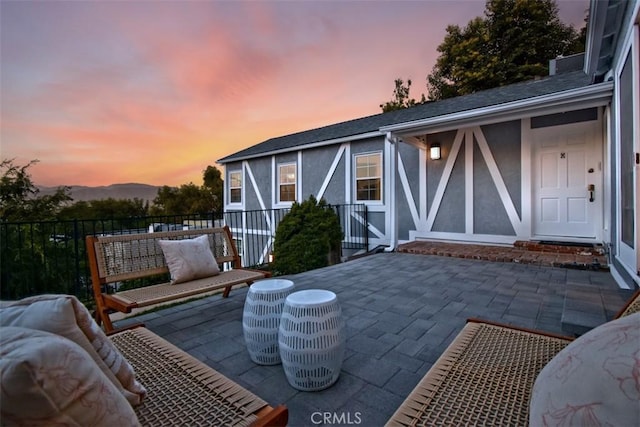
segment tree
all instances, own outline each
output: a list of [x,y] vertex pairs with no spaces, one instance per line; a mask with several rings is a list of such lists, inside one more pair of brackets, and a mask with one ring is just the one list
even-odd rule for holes
[[321,198],[319,202],[311,195],[308,200],[301,203],[294,202],[289,213],[282,220],[277,228],[274,243],[274,262],[273,269],[276,274],[294,274],[330,265],[339,262],[341,242],[344,237],[337,214]]
[[[392,100],[380,105],[380,107],[384,113],[402,109],[412,107],[418,104],[414,98],[410,98],[409,94],[412,82],[411,79],[407,79],[406,87],[402,79],[399,78],[395,80],[395,87]],[[427,102],[424,94],[422,94],[421,103]]]
[[179,187],[164,186],[158,190],[158,194],[154,200],[151,209],[152,215],[173,215],[194,214],[214,212],[218,212],[222,210],[222,202],[223,182],[220,171],[213,166],[209,166],[203,172],[203,186],[198,186],[192,183],[184,184]]
[[[38,160],[33,160],[25,165],[17,165],[13,159],[3,159],[0,165],[2,175],[0,179],[0,199],[1,241],[2,245],[0,265],[0,281],[3,285],[0,289],[0,299],[16,299],[31,295],[46,293],[72,293],[73,279],[73,271],[65,266],[53,265],[51,260],[64,259],[73,249],[65,244],[57,244],[54,236],[59,232],[53,223],[43,220],[52,220],[71,199],[68,187],[59,187],[53,195],[39,196],[39,191],[33,183],[29,170]],[[38,221],[23,226],[22,221]],[[33,236],[43,236],[34,240]]]
[[580,33],[570,26],[565,25],[558,19],[558,9],[554,0],[487,0],[484,18],[478,17],[472,20],[462,29],[456,25],[447,26],[445,40],[437,47],[440,55],[427,79],[430,100],[439,100],[526,80],[548,74],[548,61],[561,55],[568,55],[581,52],[585,45]]
[[34,184],[28,169],[39,161],[33,160],[22,166],[16,165],[13,159],[3,159],[0,165],[2,173],[0,180],[0,219],[7,221],[45,220],[54,218],[60,210],[72,200],[69,187],[58,187],[53,195],[40,196],[38,188]]
[[83,219],[103,219],[116,218],[143,217],[149,215],[149,203],[139,198],[127,199],[121,199],[107,198],[107,199],[84,201],[79,201],[61,209],[57,217],[64,220]]
[[204,188],[210,191],[213,198],[213,203],[212,210],[218,212],[222,211],[223,205],[223,191],[224,183],[221,174],[220,170],[212,166],[207,166],[206,170],[203,173]]

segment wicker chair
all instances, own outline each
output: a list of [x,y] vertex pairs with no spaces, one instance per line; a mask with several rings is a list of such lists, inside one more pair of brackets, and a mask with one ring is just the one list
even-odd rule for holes
[[[528,425],[529,406],[533,385],[542,368],[558,353],[571,342],[572,338],[478,320],[471,319],[388,421],[387,426],[409,426],[426,425],[430,426],[485,425]],[[617,314],[617,319],[640,311],[640,292],[639,290]]]
[[147,395],[142,404],[134,408],[141,424],[151,426],[178,425],[198,426],[202,425],[265,426],[285,426],[288,419],[288,411],[285,406],[271,407],[263,400],[186,353],[144,327],[137,327],[111,334],[110,339],[134,368],[137,377],[147,390]]

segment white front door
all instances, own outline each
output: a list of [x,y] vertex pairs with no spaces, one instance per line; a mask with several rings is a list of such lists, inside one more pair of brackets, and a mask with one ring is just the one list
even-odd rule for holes
[[532,202],[533,212],[532,217],[533,235],[542,239],[595,239],[600,238],[602,203],[603,199],[602,182],[602,165],[601,144],[597,144],[597,121],[542,128],[532,130],[533,140],[532,177],[533,187]]

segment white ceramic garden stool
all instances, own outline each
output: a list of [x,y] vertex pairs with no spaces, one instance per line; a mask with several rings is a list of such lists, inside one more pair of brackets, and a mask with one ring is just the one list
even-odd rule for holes
[[281,363],[278,345],[278,332],[282,310],[287,296],[293,292],[294,284],[291,280],[281,279],[266,279],[253,283],[248,290],[243,311],[243,333],[248,352],[252,361],[262,365],[273,365]]
[[278,340],[283,367],[288,381],[292,387],[304,391],[314,391],[328,388],[338,380],[344,356],[346,336],[341,309],[335,293],[324,290],[313,289],[295,292],[289,295],[286,299],[280,324]]

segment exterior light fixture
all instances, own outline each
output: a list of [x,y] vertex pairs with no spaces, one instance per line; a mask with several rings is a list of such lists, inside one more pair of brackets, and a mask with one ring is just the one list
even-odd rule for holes
[[435,143],[430,146],[430,159],[433,160],[437,160],[441,159],[441,147],[439,143]]
[[273,263],[274,259],[274,257],[273,253],[269,253],[268,256],[268,263]]

